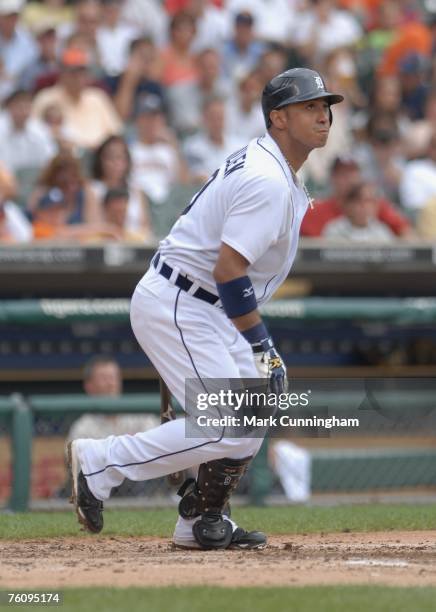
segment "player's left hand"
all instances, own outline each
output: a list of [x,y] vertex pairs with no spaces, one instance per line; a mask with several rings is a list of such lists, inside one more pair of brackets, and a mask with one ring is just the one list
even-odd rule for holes
[[287,391],[288,383],[285,364],[274,346],[265,351],[260,347],[253,347],[254,359],[260,377],[267,378],[270,391],[275,394],[278,395]]

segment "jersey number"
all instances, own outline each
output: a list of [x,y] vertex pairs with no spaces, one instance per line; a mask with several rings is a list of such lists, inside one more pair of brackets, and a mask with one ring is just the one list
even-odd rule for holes
[[194,195],[189,204],[183,211],[181,214],[184,215],[188,213],[189,211],[199,198],[205,191],[210,184],[214,181],[217,176],[219,172],[218,168],[210,177],[200,190]]
[[[224,172],[224,179],[236,170],[243,168],[246,160],[247,146],[246,146],[231,155],[226,159],[226,164]],[[211,176],[201,189],[194,195],[189,204],[184,210],[181,214],[184,215],[189,212],[192,207],[207,188],[215,179],[219,172],[218,168]]]

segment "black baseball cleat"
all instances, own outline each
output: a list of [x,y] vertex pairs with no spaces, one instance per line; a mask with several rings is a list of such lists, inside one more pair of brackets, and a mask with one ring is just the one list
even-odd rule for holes
[[233,549],[256,550],[264,549],[267,545],[267,537],[264,533],[257,531],[251,531],[249,532],[243,529],[244,528],[237,527],[233,533],[231,542],[228,548]]
[[97,499],[91,492],[81,469],[76,447],[78,440],[74,440],[67,445],[67,456],[68,466],[71,472],[72,492],[70,503],[74,504],[79,523],[83,525],[85,529],[93,533],[99,533],[103,528],[103,502]]

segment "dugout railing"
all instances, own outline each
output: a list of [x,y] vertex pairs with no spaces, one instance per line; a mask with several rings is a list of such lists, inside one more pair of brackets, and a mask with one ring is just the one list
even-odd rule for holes
[[[411,444],[406,448],[372,448],[365,453],[342,447],[328,450],[318,447],[313,449],[313,486],[321,492],[335,489],[350,490],[375,486],[436,486],[436,460],[433,440],[430,435],[424,441]],[[113,413],[126,412],[143,413],[160,411],[158,394],[136,394],[109,401],[105,398],[94,399],[75,395],[29,395],[25,397],[18,394],[0,398],[0,426],[6,424],[9,436],[12,459],[12,481],[9,507],[15,511],[29,508],[31,454],[33,425],[36,418],[53,415],[78,416],[84,413]],[[273,301],[261,310],[271,324],[278,322],[283,330],[288,323],[325,321],[340,325],[342,321],[358,321],[402,326],[410,323],[422,325],[423,333],[429,340],[436,320],[436,298],[323,298],[310,297],[299,299]],[[16,325],[25,338],[27,326],[53,326],[67,322],[88,322],[109,324],[121,321],[127,325],[129,318],[129,299],[75,299],[9,300],[0,302],[0,324],[5,330],[10,325]],[[260,504],[270,490],[273,478],[267,464],[267,449],[265,444],[256,460],[250,483],[250,498]],[[428,406],[429,397],[418,389],[409,398],[403,393],[398,401],[418,408],[422,401]],[[426,376],[436,377],[436,367],[433,362],[421,364],[426,367]],[[346,406],[351,397],[339,392],[335,405]],[[377,480],[380,466],[384,466],[385,477]],[[10,360],[6,352],[2,358],[4,366]],[[291,366],[289,374],[293,374]]]
[[[83,395],[34,395],[26,397],[20,394],[14,394],[9,397],[0,397],[0,423],[6,425],[6,437],[10,438],[11,473],[9,498],[7,502],[7,509],[13,511],[27,511],[30,506],[31,476],[32,468],[32,447],[35,419],[39,417],[43,418],[72,416],[78,417],[84,414],[160,414],[160,395],[155,393],[147,394],[126,394],[116,398],[102,397],[94,397]],[[261,504],[264,497],[270,490],[272,478],[267,463],[267,450],[266,446],[258,454],[250,483],[250,499],[255,504]],[[5,472],[9,466],[3,465],[2,468]]]
[[[260,308],[265,319],[328,320],[343,320],[358,319],[374,321],[388,321],[394,323],[426,323],[436,321],[436,298],[417,297],[411,298],[383,298],[305,297],[307,298],[274,300]],[[53,324],[73,321],[88,321],[123,322],[128,321],[130,300],[126,298],[106,298],[80,299],[4,300],[0,301],[0,324],[16,323],[21,324]]]
[[[331,440],[312,435],[306,442],[312,456],[312,489],[317,492],[350,492],[383,489],[427,487],[436,488],[436,440],[435,431],[426,431],[419,433],[418,437],[408,437],[407,423],[394,432],[394,438],[381,435],[375,428],[372,435],[354,435],[344,448],[343,439]],[[118,398],[94,397],[78,395],[33,395],[26,397],[15,394],[8,398],[0,398],[0,416],[6,423],[10,433],[12,478],[8,508],[13,511],[29,510],[32,461],[32,445],[35,419],[65,416],[79,416],[83,414],[158,413],[160,408],[159,394],[136,394],[124,395]],[[251,471],[247,493],[250,501],[255,504],[262,504],[271,490],[273,475],[268,464],[268,438],[255,460]],[[404,412],[431,413],[434,399],[433,391],[424,389],[418,392],[387,392],[378,394],[378,401],[388,400],[386,405],[397,407],[398,414]],[[333,392],[325,393],[325,400],[335,406],[335,414],[339,417],[346,415],[350,405],[355,405],[361,398],[358,392]],[[302,443],[299,438],[293,440]]]
[[[314,375],[314,369],[330,368],[330,375],[377,376],[433,376],[436,371],[436,298],[330,298],[308,297],[303,299],[275,300],[264,307],[262,311],[281,355],[293,375]],[[139,381],[156,381],[156,372],[140,348],[131,330],[129,319],[129,300],[125,298],[6,300],[0,302],[0,384],[4,394],[15,390],[27,393],[44,392],[43,384],[49,384],[55,381],[80,381],[84,362],[93,354],[110,354],[120,362],[125,380],[138,381],[127,390],[136,392],[153,391],[152,384],[141,387]],[[20,382],[37,383],[33,388],[20,386]],[[73,390],[71,385],[63,388],[69,392]],[[59,385],[56,391],[63,392]]]

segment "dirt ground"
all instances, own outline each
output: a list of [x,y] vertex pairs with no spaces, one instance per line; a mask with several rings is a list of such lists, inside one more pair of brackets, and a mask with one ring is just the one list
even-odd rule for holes
[[353,533],[271,536],[268,548],[261,551],[186,551],[175,548],[167,539],[155,538],[90,537],[0,542],[0,587],[25,588],[80,586],[154,586],[177,585],[263,586],[281,585],[290,586],[313,584],[383,584],[407,586],[436,585],[436,533],[428,532]]

